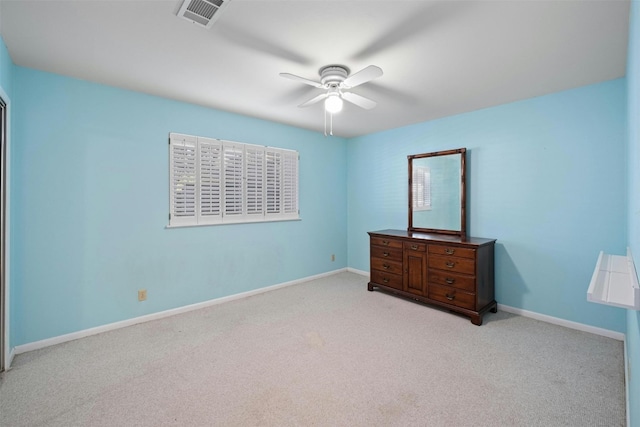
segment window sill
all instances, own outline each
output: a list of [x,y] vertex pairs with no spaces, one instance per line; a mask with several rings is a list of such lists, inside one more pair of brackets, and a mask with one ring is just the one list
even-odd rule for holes
[[638,282],[635,266],[629,247],[626,256],[604,254],[601,250],[588,290],[587,295],[587,301],[633,310],[640,310],[640,288]]
[[247,220],[229,221],[213,223],[197,224],[188,224],[166,225],[164,229],[170,229],[185,228],[196,227],[219,226],[229,225],[248,224],[264,223],[273,222],[301,221],[302,220],[301,216],[296,218],[275,218],[271,219],[251,220]]

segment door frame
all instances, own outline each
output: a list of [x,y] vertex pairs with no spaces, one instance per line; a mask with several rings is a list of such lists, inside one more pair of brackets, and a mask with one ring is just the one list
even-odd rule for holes
[[1,122],[0,127],[0,372],[10,368],[14,353],[10,345],[10,285],[9,274],[10,264],[9,259],[10,237],[10,219],[10,205],[9,201],[10,187],[10,141],[11,105],[9,97],[0,86],[0,118]]

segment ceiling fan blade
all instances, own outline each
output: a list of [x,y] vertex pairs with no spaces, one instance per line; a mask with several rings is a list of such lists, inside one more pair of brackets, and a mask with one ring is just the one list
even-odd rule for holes
[[326,98],[328,95],[327,93],[323,93],[299,105],[299,107],[303,108],[309,106],[318,102]]
[[295,75],[288,73],[280,73],[280,76],[286,78],[307,84],[311,86],[313,86],[317,88],[323,88],[323,85],[319,82],[318,82],[311,80]]
[[350,88],[360,85],[383,75],[382,69],[373,65],[371,65],[350,76],[344,80],[343,85]]
[[369,110],[374,108],[378,104],[372,100],[357,94],[350,92],[343,92],[342,95],[343,99],[362,108]]

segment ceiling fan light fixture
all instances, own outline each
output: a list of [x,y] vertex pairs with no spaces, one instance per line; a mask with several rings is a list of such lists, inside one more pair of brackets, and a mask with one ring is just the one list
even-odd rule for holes
[[325,110],[330,113],[333,114],[337,113],[341,111],[343,106],[343,101],[337,93],[332,93],[326,98],[325,103]]

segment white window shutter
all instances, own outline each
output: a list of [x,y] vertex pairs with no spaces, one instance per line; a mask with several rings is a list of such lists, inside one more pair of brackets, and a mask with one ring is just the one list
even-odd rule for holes
[[241,218],[243,214],[243,176],[244,154],[244,148],[242,144],[236,144],[225,141],[223,146],[224,156],[224,209],[223,214],[226,220],[233,220],[233,218]]
[[279,150],[275,150],[268,148],[266,152],[266,214],[280,214],[281,210],[281,199],[282,177],[282,154]]
[[219,223],[222,219],[222,142],[218,140],[205,138],[198,138],[199,160],[199,196],[200,206],[198,218],[198,224],[206,224]]
[[265,169],[265,151],[264,147],[248,145],[245,148],[245,185],[246,215],[248,220],[254,219],[259,220],[263,219],[264,215],[265,195],[264,177]]
[[299,157],[296,151],[233,142],[174,133],[170,133],[170,203],[169,226],[180,226],[299,219]]
[[184,135],[176,134],[171,133],[170,138],[170,215],[169,225],[187,225],[196,224],[197,206],[196,190],[197,182],[197,170],[196,166],[197,162],[196,138]]
[[284,161],[283,162],[283,214],[289,217],[298,217],[298,152],[286,151],[283,154]]

